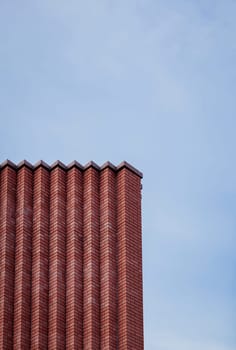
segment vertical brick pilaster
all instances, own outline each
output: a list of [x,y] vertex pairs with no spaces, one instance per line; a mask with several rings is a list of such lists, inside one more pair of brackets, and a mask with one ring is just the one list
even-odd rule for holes
[[65,253],[66,215],[66,172],[58,166],[51,171],[50,186],[50,232],[49,255],[49,313],[48,336],[48,349],[54,350],[59,349],[64,349],[65,347],[65,299]]
[[128,169],[124,168],[119,171],[117,178],[117,184],[118,208],[117,212],[118,216],[117,226],[118,230],[118,316],[118,324],[119,350],[143,350],[143,313],[142,290],[142,250],[141,227],[141,200],[140,196],[141,189],[140,178]]
[[76,161],[67,166],[57,160],[51,167],[42,161],[33,166],[25,160],[17,165],[8,160],[0,165],[0,349],[44,349],[55,350],[59,349],[108,350],[143,350],[142,256],[141,217],[141,173],[125,161],[116,167],[107,161],[101,168],[92,161],[82,168]]
[[100,293],[101,315],[101,350],[117,350],[117,265],[116,258],[117,254],[116,245],[116,174],[111,168],[106,168],[101,172],[100,179],[100,277],[101,289]]
[[83,350],[100,350],[100,291],[100,278],[99,255],[99,247],[100,243],[99,232],[99,172],[91,166],[84,173],[84,190],[83,203],[84,207],[83,209],[84,215],[83,219],[84,227],[83,238],[84,236],[83,249],[83,278],[84,276],[83,285]]
[[47,349],[48,305],[48,257],[49,223],[49,192],[50,178],[49,171],[43,167],[39,167],[34,171],[33,212],[33,223],[32,246],[32,320],[31,324],[32,328],[31,337],[31,349]]
[[14,285],[15,241],[15,209],[16,187],[16,174],[15,170],[7,166],[1,171],[0,198],[1,203],[0,212],[0,349],[12,349],[13,345],[13,316],[14,294]]
[[25,166],[23,166],[18,170],[17,177],[17,187],[16,210],[16,245],[15,268],[15,284],[14,307],[14,349],[30,349],[31,316],[31,245],[32,223],[32,181],[33,177],[32,170]]
[[66,349],[70,350],[83,348],[83,339],[82,335],[83,331],[83,257],[83,180],[81,171],[75,167],[68,171],[67,178],[67,213],[66,256]]

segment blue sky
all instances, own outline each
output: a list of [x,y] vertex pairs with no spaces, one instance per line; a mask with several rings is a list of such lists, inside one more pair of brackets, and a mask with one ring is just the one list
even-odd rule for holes
[[146,0],[94,1],[57,0],[0,1],[0,162],[7,158],[15,162],[25,159],[33,163],[41,158],[51,164],[56,158],[68,164],[74,158],[83,164],[92,159],[99,164],[109,160],[116,164],[125,159],[143,172],[143,248],[144,270],[145,344],[147,350],[236,350],[235,256],[236,215],[236,166],[235,161],[236,139],[236,39],[236,2],[232,0],[188,0]]

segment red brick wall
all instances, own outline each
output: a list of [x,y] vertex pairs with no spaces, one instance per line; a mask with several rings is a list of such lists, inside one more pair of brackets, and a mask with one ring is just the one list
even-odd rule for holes
[[0,349],[31,349],[138,350],[143,350],[142,256],[141,211],[141,173],[124,161],[117,168],[109,162],[100,167],[92,162],[83,167],[76,161],[67,166],[58,161],[50,167],[42,161],[33,166],[25,161],[17,165],[8,161],[0,164]]

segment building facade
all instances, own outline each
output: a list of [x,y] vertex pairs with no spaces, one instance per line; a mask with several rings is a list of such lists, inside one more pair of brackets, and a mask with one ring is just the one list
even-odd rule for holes
[[141,173],[125,161],[116,167],[108,162],[100,167],[92,161],[83,167],[75,161],[66,166],[58,160],[51,167],[42,161],[32,165],[25,160],[16,165],[8,160],[0,165],[0,349],[31,349],[136,350],[143,350],[143,311],[142,266],[141,197]]

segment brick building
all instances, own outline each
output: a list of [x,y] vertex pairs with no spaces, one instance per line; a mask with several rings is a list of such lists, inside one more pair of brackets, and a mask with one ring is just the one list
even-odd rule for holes
[[0,349],[39,349],[130,350],[143,350],[142,258],[141,217],[141,173],[125,161],[116,167],[108,162],[100,167],[91,161],[85,167],[74,161],[67,166],[57,160],[51,167],[42,161],[33,166],[25,160],[16,165],[8,160],[0,165]]

